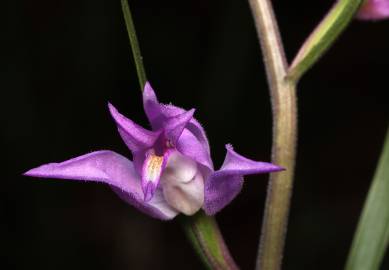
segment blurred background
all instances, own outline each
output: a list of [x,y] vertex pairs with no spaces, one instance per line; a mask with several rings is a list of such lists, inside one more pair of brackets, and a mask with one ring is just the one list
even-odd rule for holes
[[[1,86],[0,118],[1,122],[0,144],[2,154],[1,221],[1,269],[92,269],[96,270],[147,269],[202,269],[202,264],[191,249],[178,221],[163,222],[147,217],[123,202],[105,185],[28,178],[20,176],[24,171],[47,162],[61,161],[95,150],[110,149],[130,157],[130,153],[119,137],[106,105],[110,100],[124,115],[147,127],[137,80],[119,0],[31,0],[3,2]],[[296,177],[283,269],[342,269],[365,196],[375,169],[387,126],[389,113],[388,98],[389,22],[363,22],[355,21],[319,63],[299,83],[299,140]],[[269,161],[271,144],[271,110],[261,54],[247,1],[228,0],[202,1],[160,1],[134,0],[130,2],[149,79],[162,102],[197,109],[196,118],[205,126],[210,142],[215,166],[219,167],[224,159],[226,143],[233,143],[236,151],[252,159]],[[234,202],[216,216],[237,263],[244,269],[254,268],[268,175],[248,177],[242,192]],[[306,37],[335,1],[287,1],[273,0],[289,62]],[[387,258],[382,269],[389,266]]]

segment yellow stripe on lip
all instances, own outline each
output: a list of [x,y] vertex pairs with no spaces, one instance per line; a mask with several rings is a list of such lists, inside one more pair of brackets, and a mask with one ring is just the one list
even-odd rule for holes
[[145,162],[146,162],[146,177],[147,181],[155,182],[159,177],[161,174],[162,170],[162,166],[164,157],[162,156],[158,156],[154,154],[150,154],[147,158]]

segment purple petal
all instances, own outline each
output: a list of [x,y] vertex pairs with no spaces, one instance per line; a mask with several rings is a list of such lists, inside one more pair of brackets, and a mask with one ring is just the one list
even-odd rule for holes
[[139,175],[142,175],[142,172],[143,164],[146,158],[146,154],[149,150],[145,151],[143,151],[133,152],[133,165],[136,171]]
[[209,153],[205,148],[204,150],[204,146],[189,130],[185,129],[184,130],[179,139],[177,142],[176,147],[178,151],[182,153],[182,154],[191,158],[200,164],[206,167],[209,171],[213,171],[213,165],[211,157]]
[[266,173],[284,170],[280,167],[272,164],[271,163],[259,162],[248,159],[234,152],[232,146],[228,145],[226,146],[227,152],[226,157],[221,169],[211,174],[205,183],[205,198],[204,209],[207,214],[212,215],[218,212],[233,200],[240,191],[242,187],[244,175]]
[[161,132],[153,132],[145,129],[135,123],[118,112],[116,108],[112,104],[108,104],[110,112],[116,123],[120,134],[123,140],[128,147],[133,153],[147,149],[152,147],[158,138]]
[[164,220],[171,219],[178,214],[166,202],[162,202],[160,197],[156,197],[147,203],[143,202],[143,194],[140,182],[140,177],[134,170],[132,162],[120,155],[114,152],[105,150],[94,152],[59,163],[50,163],[30,170],[23,175],[35,177],[90,181],[101,182],[108,184],[121,192],[126,201],[141,211],[151,216]]
[[168,119],[167,120],[164,126],[165,135],[168,140],[174,145],[176,144],[184,129],[188,123],[193,117],[194,111],[196,110],[192,109],[176,116],[174,116]]
[[204,211],[209,215],[213,215],[220,211],[234,199],[240,192],[242,188],[243,184],[243,176],[233,175],[229,175],[227,174],[223,176],[219,175],[217,176],[211,174],[205,183],[205,199],[203,207]]
[[376,20],[385,19],[389,18],[389,0],[365,0],[357,14],[357,18],[363,20]]
[[[155,93],[151,86],[149,82],[147,82],[144,89],[143,96],[143,101],[145,112],[154,130],[157,130],[162,128],[164,124],[169,118],[185,113],[186,111],[183,109],[170,104],[166,105],[159,103]],[[210,149],[207,137],[205,132],[200,123],[193,117],[186,126],[186,127],[197,139],[203,146],[204,149],[210,154]]]
[[161,127],[155,128],[156,123],[157,125],[158,123],[158,117],[159,119],[161,114],[160,111],[160,105],[158,101],[155,93],[149,82],[147,81],[144,88],[143,95],[143,103],[145,111],[146,114],[150,122],[154,129],[158,129]]

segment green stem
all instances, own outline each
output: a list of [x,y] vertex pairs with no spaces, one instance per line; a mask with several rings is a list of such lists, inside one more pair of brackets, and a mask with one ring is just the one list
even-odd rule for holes
[[121,0],[121,4],[124,17],[127,30],[134,59],[141,91],[143,91],[145,84],[147,80],[145,69],[143,64],[143,60],[140,49],[136,33],[135,27],[133,22],[131,13],[129,5],[127,0]]
[[357,11],[363,0],[339,0],[329,12],[308,38],[297,54],[290,67],[288,74],[291,80],[297,82],[305,72],[317,62],[320,57],[324,54],[351,21],[354,15]]
[[237,270],[239,269],[231,256],[229,251],[224,241],[215,219],[206,215],[202,210],[193,216],[189,217],[182,217],[185,230],[195,249],[205,265],[208,269],[227,270]]
[[288,219],[290,200],[292,193],[294,165],[296,152],[297,122],[297,104],[295,92],[295,83],[286,79],[287,71],[287,65],[277,23],[270,0],[249,0],[262,50],[270,89],[270,93],[272,101],[273,117],[273,131],[272,162],[285,168],[284,172],[273,174],[270,177],[268,189],[257,261],[257,269],[266,270],[275,270],[281,268],[282,258]]

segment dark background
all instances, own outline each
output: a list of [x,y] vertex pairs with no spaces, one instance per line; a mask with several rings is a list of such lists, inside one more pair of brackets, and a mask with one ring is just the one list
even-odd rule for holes
[[[45,0],[4,1],[2,8],[1,69],[0,144],[2,157],[1,202],[1,269],[201,269],[202,265],[187,242],[178,221],[162,222],[148,217],[122,202],[107,186],[54,180],[38,180],[20,176],[24,171],[47,162],[60,161],[95,150],[110,149],[128,156],[129,152],[121,141],[106,106],[108,100],[134,121],[146,126],[136,74],[122,17],[119,0]],[[372,23],[355,21],[327,54],[304,78],[299,85],[299,140],[296,177],[284,265],[284,269],[342,269],[359,214],[378,158],[388,122],[388,99],[389,21]],[[232,142],[239,153],[254,159],[269,161],[271,142],[271,110],[260,50],[247,1],[159,1],[135,0],[130,2],[149,78],[163,103],[171,102],[188,109],[197,108],[196,117],[205,127],[209,138],[216,167],[222,163],[225,153],[224,144]],[[234,202],[216,216],[236,261],[244,270],[254,268],[267,176],[248,177],[243,191]],[[286,1],[274,0],[289,62],[308,34],[324,15],[334,1]]]

